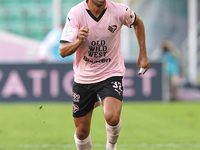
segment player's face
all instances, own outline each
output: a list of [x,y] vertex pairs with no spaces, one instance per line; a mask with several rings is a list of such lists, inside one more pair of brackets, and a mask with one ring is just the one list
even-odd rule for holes
[[103,5],[105,2],[105,0],[92,0],[92,1],[95,5],[99,7],[103,6]]

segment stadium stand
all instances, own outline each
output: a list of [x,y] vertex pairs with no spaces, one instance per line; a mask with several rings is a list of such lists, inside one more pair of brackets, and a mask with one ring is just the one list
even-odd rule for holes
[[[9,32],[23,36],[35,39],[35,40],[39,40],[41,41],[52,28],[53,21],[52,14],[52,4],[53,0],[0,0],[0,30],[8,31]],[[82,0],[62,0],[62,14],[63,14],[62,19],[64,22],[68,12],[71,7],[81,1]]]

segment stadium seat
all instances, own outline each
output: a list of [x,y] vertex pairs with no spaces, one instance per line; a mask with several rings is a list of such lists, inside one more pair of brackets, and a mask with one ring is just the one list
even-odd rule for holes
[[[42,40],[45,36],[52,28],[53,21],[52,14],[52,4],[53,0],[0,0],[0,29],[15,33],[20,35],[25,36],[36,39],[37,40]],[[71,7],[78,3],[82,1],[83,0],[62,0],[62,11],[63,17],[62,15],[62,20],[65,21],[67,15]]]

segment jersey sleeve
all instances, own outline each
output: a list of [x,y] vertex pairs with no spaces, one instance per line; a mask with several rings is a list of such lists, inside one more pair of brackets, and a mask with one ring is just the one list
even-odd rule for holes
[[123,20],[123,24],[130,28],[132,27],[135,22],[136,18],[136,16],[135,12],[132,11],[129,7],[125,5],[125,8]]
[[62,41],[72,42],[76,40],[77,38],[78,31],[79,29],[78,22],[75,16],[75,15],[71,9],[67,16],[66,21],[66,23],[63,29],[61,39],[60,41],[64,42]]

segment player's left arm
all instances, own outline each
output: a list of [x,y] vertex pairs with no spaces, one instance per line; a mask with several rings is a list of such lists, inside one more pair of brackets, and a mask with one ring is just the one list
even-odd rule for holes
[[142,20],[139,15],[136,15],[136,19],[133,25],[136,36],[138,41],[139,49],[139,55],[137,61],[137,66],[141,68],[144,68],[146,71],[144,73],[149,69],[150,65],[149,59],[148,59],[146,50],[145,37],[145,28]]

